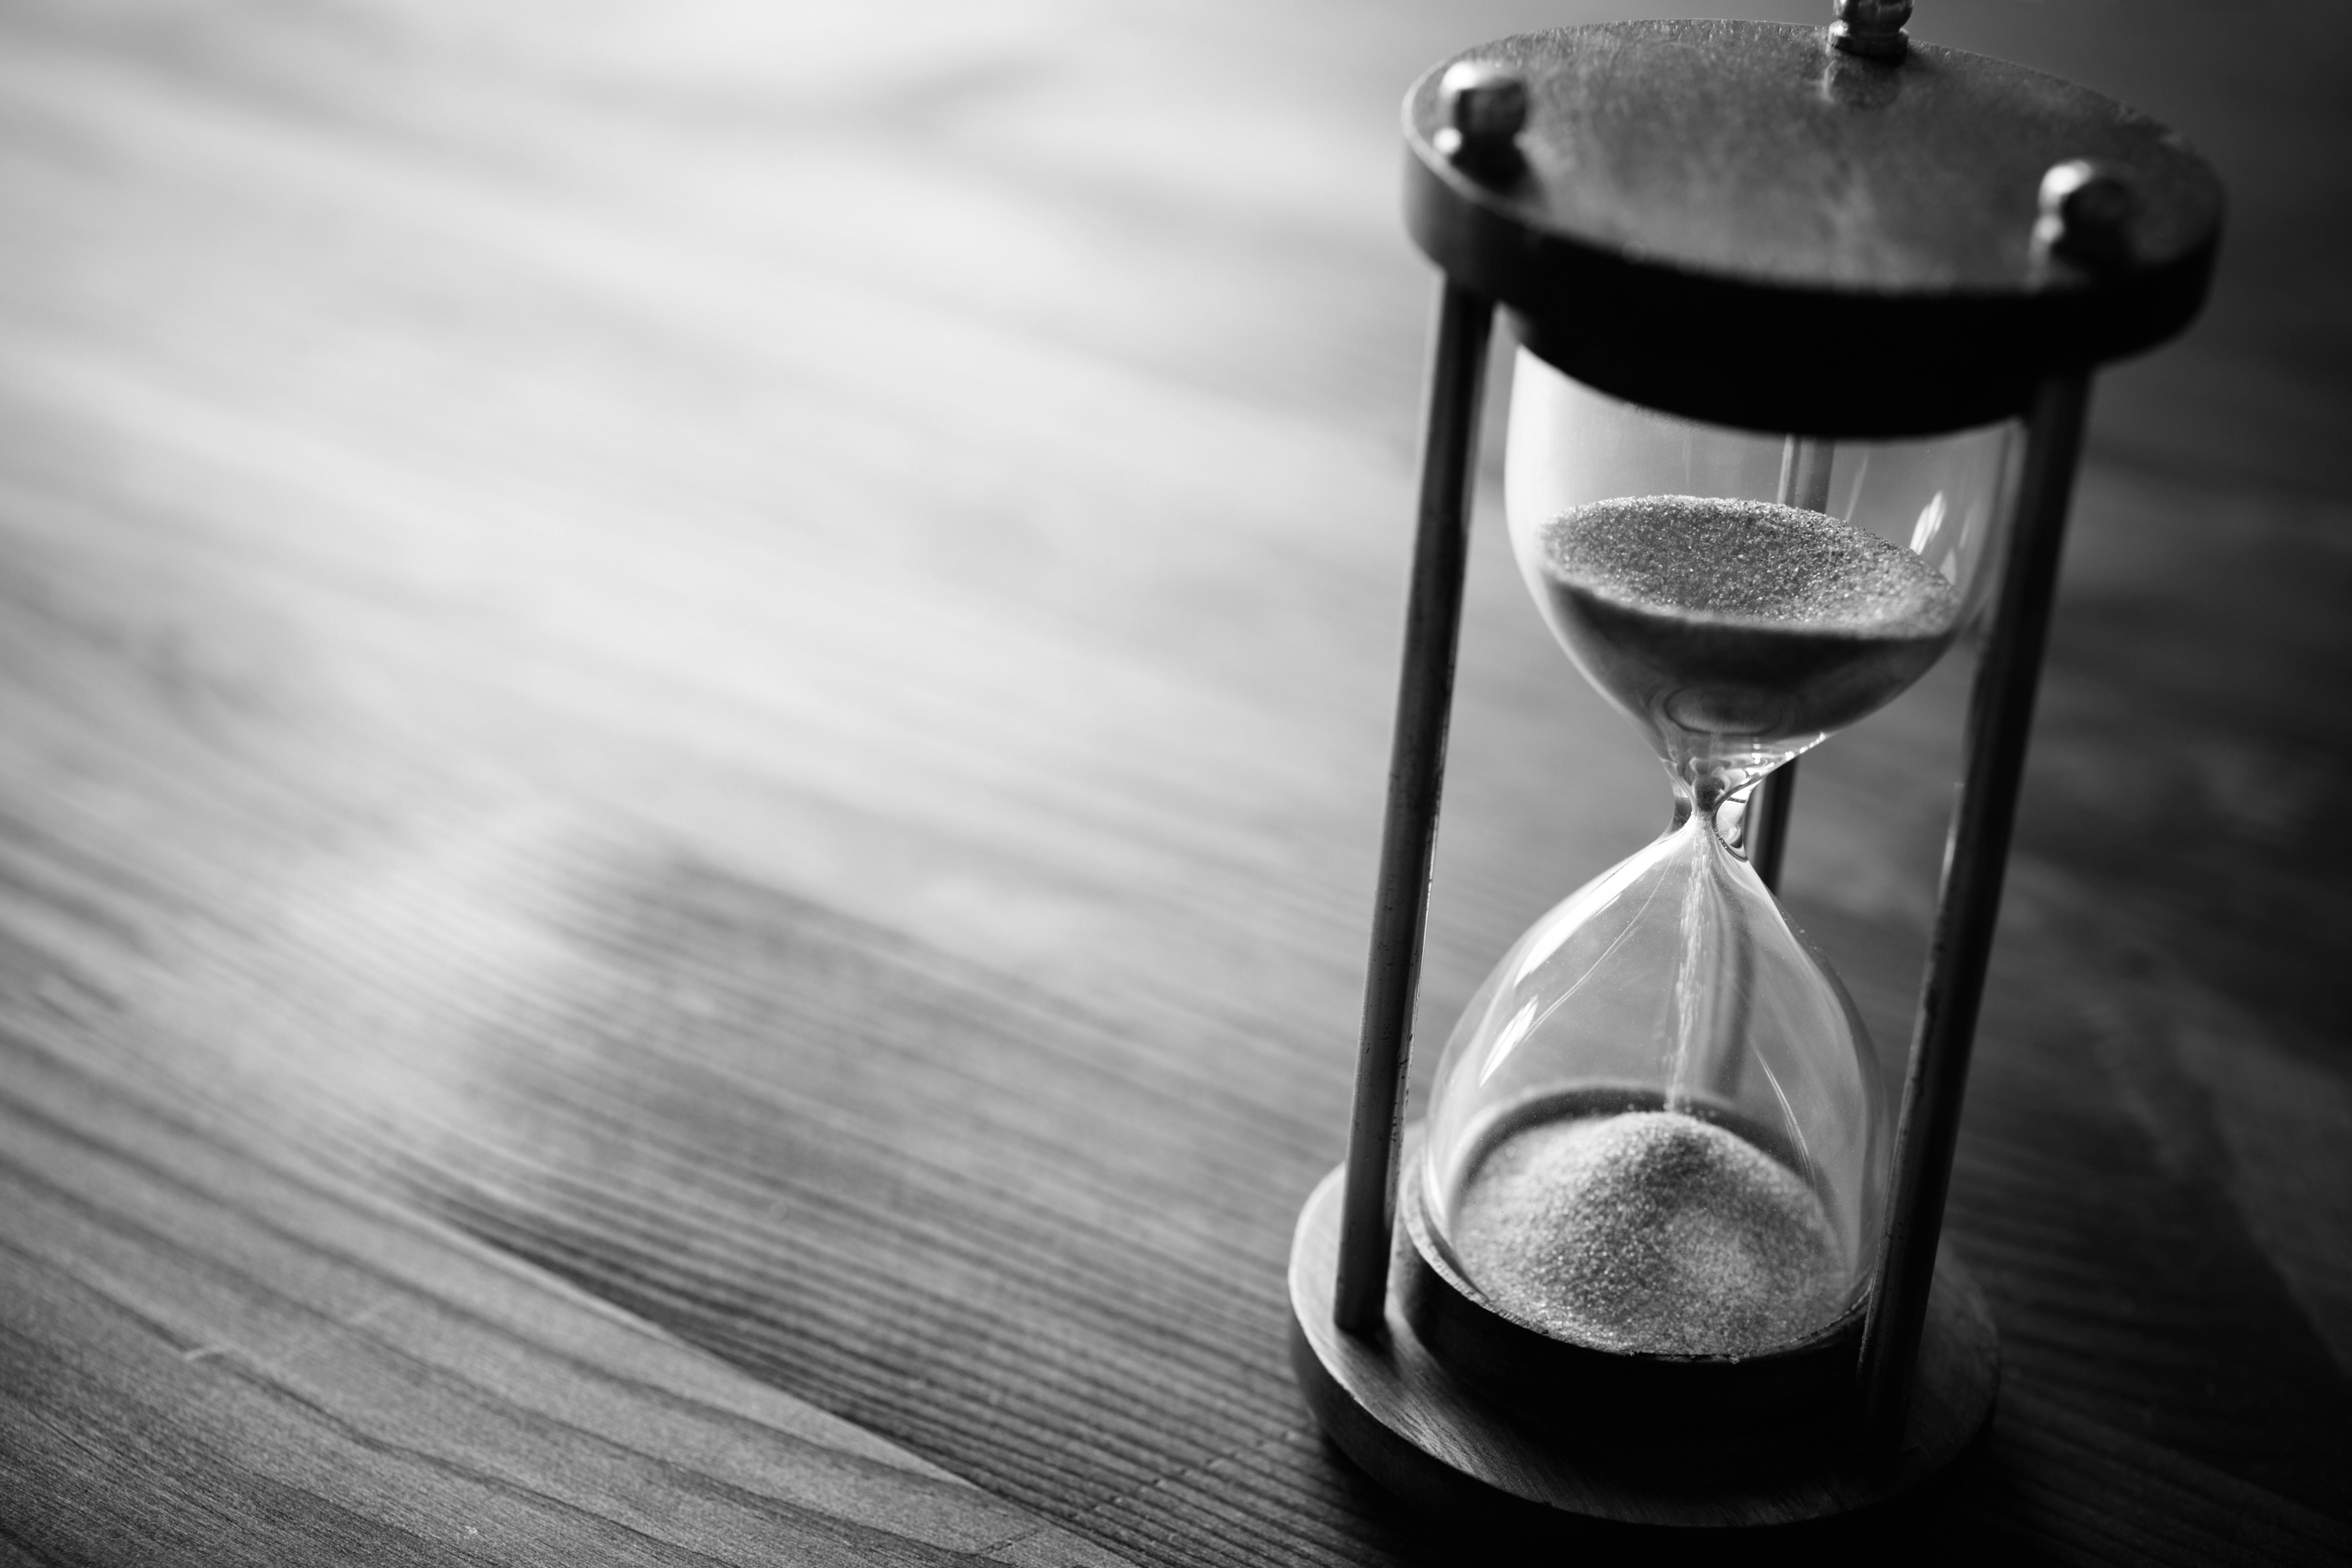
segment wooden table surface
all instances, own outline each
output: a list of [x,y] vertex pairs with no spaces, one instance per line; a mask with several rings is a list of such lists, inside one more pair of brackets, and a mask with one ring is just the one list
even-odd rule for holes
[[[1429,282],[1395,216],[1395,99],[1430,58],[1598,5],[889,0],[887,4],[6,1],[0,49],[0,1560],[47,1563],[1447,1563],[1461,1543],[1391,1507],[1320,1443],[1286,1370],[1283,1266],[1297,1205],[1341,1152],[1392,683]],[[1916,32],[2077,76],[2178,123],[2221,162],[2238,204],[2210,321],[2102,387],[1950,1214],[2002,1326],[2007,1382],[1988,1449],[1938,1490],[1820,1549],[2100,1562],[2338,1561],[2352,1553],[2352,1040],[2346,1032],[2352,572],[2349,22],[2322,5],[1923,0]],[[1665,797],[1642,747],[1549,646],[1483,506],[1423,1010],[1426,1037],[1527,921],[1656,831]],[[1894,1072],[1920,962],[1965,674],[1958,662],[1807,764],[1788,875],[1792,907],[1849,978]]]

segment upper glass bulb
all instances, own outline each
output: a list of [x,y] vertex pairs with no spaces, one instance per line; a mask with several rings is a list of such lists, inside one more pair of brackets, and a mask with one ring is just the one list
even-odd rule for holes
[[1731,430],[1667,416],[1594,393],[1521,350],[1513,390],[1506,489],[1514,552],[1549,624],[1587,678],[1647,732],[1679,784],[1732,792],[1899,695],[1934,662],[1973,611],[2000,510],[2011,427],[2004,425],[1924,440],[1848,443]]

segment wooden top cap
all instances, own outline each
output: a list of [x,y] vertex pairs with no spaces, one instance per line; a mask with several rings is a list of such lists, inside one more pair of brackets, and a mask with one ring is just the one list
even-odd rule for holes
[[2136,111],[2059,78],[1916,41],[1896,59],[1869,58],[1832,47],[1826,29],[1738,21],[1641,21],[1576,26],[1486,43],[1432,69],[1406,96],[1407,224],[1415,241],[1457,282],[1512,310],[1529,348],[1567,373],[1606,392],[1677,415],[1751,428],[1858,437],[1927,434],[2012,416],[2046,374],[2135,353],[2178,333],[2201,308],[2218,246],[2223,201],[2218,177],[2177,135]]

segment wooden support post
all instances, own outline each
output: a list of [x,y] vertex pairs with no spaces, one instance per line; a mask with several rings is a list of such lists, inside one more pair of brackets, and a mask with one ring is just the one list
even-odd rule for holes
[[1447,280],[1441,289],[1430,384],[1418,515],[1353,1108],[1334,1303],[1334,1321],[1349,1333],[1373,1333],[1382,1326],[1396,1195],[1404,1086],[1454,675],[1486,353],[1492,329],[1493,303]]
[[2043,383],[2032,406],[2015,523],[2001,572],[1992,623],[1975,677],[1969,709],[1966,761],[1946,856],[1931,948],[1905,1089],[1884,1244],[1862,1349],[1861,1436],[1871,1450],[1890,1453],[1903,1432],[1935,1267],[1973,1037],[1999,909],[2011,836],[2089,396],[2089,372],[2081,370]]

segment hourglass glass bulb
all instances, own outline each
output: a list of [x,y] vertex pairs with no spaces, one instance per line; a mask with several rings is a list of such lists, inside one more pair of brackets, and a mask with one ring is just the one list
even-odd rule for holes
[[1440,1096],[1459,1096],[1484,1114],[1442,1101],[1429,1173],[1449,1173],[1431,1203],[1462,1270],[1506,1314],[1572,1342],[1615,1352],[1742,1356],[1792,1342],[1836,1319],[1859,1287],[1877,1169],[1874,1068],[1861,1023],[1833,976],[1790,927],[1751,868],[1727,852],[1716,820],[1726,801],[1783,762],[1890,700],[1934,662],[1957,626],[1962,597],[1922,556],[1820,510],[1758,500],[1665,494],[1605,500],[1566,510],[1538,531],[1531,573],[1552,626],[1591,681],[1650,731],[1677,784],[1677,826],[1664,838],[1543,920],[1496,973],[1483,1016],[1466,1016]]
[[1932,443],[1840,442],[1696,426],[1592,394],[1523,352],[1514,392],[1507,484],[1515,552],[1545,619],[1583,674],[1648,735],[1675,784],[1675,819],[1666,834],[1538,919],[1497,966],[1461,1019],[1438,1068],[1415,1200],[1428,1247],[1474,1304],[1584,1352],[1738,1359],[1822,1345],[1853,1329],[1873,1263],[1884,1186],[1885,1119],[1874,1052],[1846,993],[1720,829],[1744,817],[1748,790],[1775,768],[1895,698],[1937,659],[1965,620],[2003,467],[1999,431]]
[[1831,972],[1788,923],[1749,866],[1730,853],[1705,818],[1695,816],[1539,919],[1504,958],[1464,1014],[1442,1058],[1426,1132],[1420,1205],[1433,1242],[1495,1310],[1549,1335],[1597,1350],[1682,1355],[1746,1356],[1796,1341],[1834,1323],[1855,1300],[1867,1272],[1882,1176],[1882,1110],[1874,1056],[1857,1013]]

